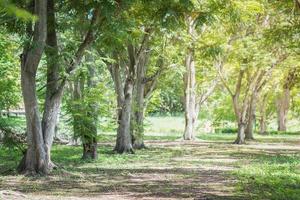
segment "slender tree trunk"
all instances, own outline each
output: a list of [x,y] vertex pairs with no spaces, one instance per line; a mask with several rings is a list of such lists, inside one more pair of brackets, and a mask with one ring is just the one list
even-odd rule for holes
[[287,121],[287,116],[289,108],[290,94],[290,90],[287,88],[286,87],[283,91],[282,95],[278,98],[277,103],[277,115],[278,127],[278,131],[286,131],[287,129],[286,125]]
[[[88,110],[86,118],[87,120],[85,124],[88,135],[85,134],[87,133],[83,133],[83,144],[83,154],[82,158],[85,159],[97,159],[98,155],[97,154],[97,132],[98,112],[98,107],[97,102],[90,102],[88,106]],[[97,84],[95,68],[93,66],[89,66],[88,69],[89,74],[88,78],[87,85],[89,89],[95,88]],[[89,55],[88,60],[92,59]]]
[[148,59],[149,54],[145,53],[141,56],[139,64],[137,68],[136,81],[136,83],[134,89],[134,100],[132,108],[132,114],[133,112],[132,119],[133,123],[131,124],[132,136],[132,143],[134,148],[136,149],[140,149],[145,148],[144,139],[143,141],[144,131],[144,112],[146,104],[145,103],[145,79],[146,67],[148,60]]
[[259,133],[263,135],[265,135],[267,132],[267,122],[266,105],[267,96],[265,95],[262,100],[260,107],[260,117],[259,121],[260,127]]
[[21,59],[21,84],[26,116],[27,137],[27,141],[28,147],[26,152],[18,167],[18,172],[31,173],[41,173],[45,174],[49,172],[47,157],[47,152],[45,149],[40,116],[38,105],[36,90],[36,76],[38,67],[44,48],[46,39],[47,27],[47,0],[35,0],[35,13],[38,17],[38,21],[35,23],[33,37],[31,44],[25,47]]
[[[184,77],[185,95],[185,127],[183,137],[184,140],[194,140],[195,138],[195,124],[197,119],[196,112],[196,73],[195,69],[194,52],[193,46],[189,46],[187,50],[187,54],[185,60],[185,65],[186,69]],[[195,30],[194,21],[191,16],[187,18],[188,28],[188,34],[192,36],[195,34]]]
[[195,133],[196,113],[196,92],[195,73],[194,54],[193,50],[189,49],[188,52],[185,63],[186,64],[185,81],[185,127],[184,134],[183,136],[184,140],[191,140],[195,139]]
[[259,121],[260,125],[260,129],[259,133],[263,135],[265,135],[267,132],[267,128],[266,117],[265,116],[261,116],[260,120]]
[[247,128],[246,126],[245,135],[245,139],[250,140],[254,140],[253,131],[253,130],[255,123],[255,119],[256,103],[257,96],[256,92],[254,92],[251,97],[248,108],[248,114],[247,112],[248,117]]
[[73,100],[72,104],[72,108],[73,126],[73,137],[77,142],[77,139],[81,137],[81,136],[84,132],[83,127],[84,113],[85,109],[83,107],[80,102],[83,101],[84,80],[82,76],[83,75],[78,75],[74,81],[73,87],[73,91],[72,100]]
[[[238,131],[236,141],[235,139],[234,144],[244,144],[245,142],[245,130],[247,125],[246,120],[246,113],[247,107],[243,105],[247,105],[248,104],[243,104],[242,108],[239,108],[239,106],[238,99],[239,95],[234,95],[233,98],[233,104],[236,117],[238,126]],[[240,83],[237,85],[241,85],[241,81]]]

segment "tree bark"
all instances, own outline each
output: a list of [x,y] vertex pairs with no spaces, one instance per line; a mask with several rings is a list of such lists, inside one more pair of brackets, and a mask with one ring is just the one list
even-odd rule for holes
[[132,143],[131,132],[130,128],[131,108],[132,99],[133,85],[133,79],[127,74],[126,80],[124,84],[122,82],[120,65],[116,54],[115,53],[115,58],[117,62],[117,63],[111,65],[109,69],[111,75],[114,82],[115,92],[117,96],[117,111],[118,117],[117,121],[118,123],[116,144],[114,150],[118,153],[134,153]]
[[287,116],[289,108],[290,95],[290,91],[289,88],[284,88],[284,89],[281,95],[277,100],[277,115],[278,127],[278,131],[286,131],[287,129],[286,125],[287,121]]
[[21,84],[26,116],[27,139],[28,147],[26,152],[18,167],[18,171],[24,173],[28,173],[32,174],[39,173],[46,174],[49,170],[49,164],[47,158],[47,152],[44,145],[44,140],[42,130],[40,115],[38,107],[38,103],[36,91],[36,77],[38,66],[42,56],[44,50],[46,38],[47,30],[47,0],[35,0],[35,13],[38,17],[36,24],[35,22],[33,37],[31,43],[25,46],[23,53],[21,57]]
[[[241,69],[239,73],[239,75],[236,86],[235,92],[232,96],[234,111],[236,118],[238,126],[238,131],[236,141],[235,139],[234,144],[244,144],[245,142],[245,129],[247,124],[246,120],[247,106],[248,105],[247,100],[247,94],[242,103],[239,103],[240,94],[242,85],[242,83],[245,71]],[[242,104],[241,106],[239,105]]]
[[283,91],[281,95],[277,100],[277,109],[278,127],[278,131],[286,131],[287,129],[286,125],[287,121],[288,114],[290,102],[290,92],[291,90],[300,79],[300,72],[299,67],[295,67],[290,69],[284,83],[283,87]]
[[259,133],[262,135],[265,135],[267,132],[267,125],[266,118],[265,114],[261,113],[262,115],[259,121],[260,125],[260,129]]
[[[184,83],[185,89],[184,93],[185,97],[185,127],[183,137],[184,140],[194,140],[195,138],[195,124],[197,119],[196,112],[196,73],[195,69],[194,52],[193,45],[189,46],[187,50],[187,54],[185,60],[185,67],[186,69],[184,77]],[[193,36],[195,31],[194,22],[191,17],[188,17],[188,34],[192,36]]]
[[268,105],[266,105],[267,99],[267,95],[264,95],[261,101],[261,103],[259,107],[260,114],[259,125],[260,127],[259,134],[263,135],[267,134],[267,115],[266,110],[267,110],[266,106]]
[[146,108],[145,97],[145,86],[147,82],[145,81],[146,77],[145,75],[146,73],[149,55],[149,50],[146,51],[142,53],[138,66],[137,65],[136,82],[134,88],[134,100],[132,106],[132,117],[131,121],[132,121],[131,125],[132,135],[132,140],[133,148],[138,149],[146,148],[143,138],[144,136],[144,112]]
[[133,82],[132,77],[128,77],[125,83],[124,92],[124,100],[120,110],[118,118],[119,118],[118,123],[117,137],[116,144],[114,151],[118,152],[119,153],[134,153],[133,151],[132,140],[130,130],[131,107],[132,99],[133,86]]
[[238,102],[238,100],[237,96],[234,96],[233,98],[233,102],[235,113],[237,120],[238,128],[237,137],[235,141],[234,140],[234,144],[244,144],[245,142],[245,129],[247,124],[246,121],[246,114],[245,107],[240,110]]
[[195,68],[193,55],[193,51],[191,50],[190,49],[186,58],[185,87],[185,127],[184,134],[183,136],[184,140],[191,140],[195,139],[195,133],[196,113],[196,98],[195,77]]
[[[97,132],[98,112],[98,106],[97,102],[89,102],[88,108],[87,109],[88,111],[86,117],[87,120],[85,124],[87,133],[83,133],[83,140],[82,138],[83,146],[83,154],[82,158],[85,159],[96,159],[98,158],[97,151]],[[95,88],[97,84],[96,76],[96,72],[94,67],[89,65],[88,68],[88,78],[87,85],[89,89]],[[89,60],[91,59],[90,54],[87,59]]]
[[245,142],[245,123],[241,122],[239,123],[238,124],[238,130],[237,137],[234,143],[235,144],[244,144]]
[[247,117],[248,117],[247,126],[245,132],[245,139],[248,140],[254,140],[253,131],[254,125],[255,127],[255,123],[256,115],[255,117],[256,107],[256,103],[257,95],[255,91],[254,91],[251,96],[248,108]]
[[51,164],[51,169],[54,165],[51,161],[51,149],[56,128],[58,120],[58,116],[60,111],[61,100],[63,95],[63,87],[60,86],[59,79],[59,71],[60,69],[59,58],[56,29],[56,25],[54,5],[54,0],[48,0],[47,11],[48,20],[47,21],[47,37],[46,44],[47,42],[47,47],[45,51],[47,58],[47,77],[46,94],[44,106],[44,111],[42,121],[42,126],[44,141],[45,149],[47,153],[47,162]]
[[118,111],[118,127],[116,144],[114,150],[119,153],[134,153],[133,149],[132,140],[132,130],[131,126],[132,122],[131,120],[133,95],[134,85],[136,81],[136,76],[138,67],[146,50],[151,30],[146,28],[141,44],[139,48],[134,47],[132,44],[128,44],[127,48],[128,58],[128,62],[124,65],[125,77],[125,81],[123,85],[122,83],[120,67],[120,64],[117,53],[114,56],[119,63],[113,65],[110,69],[111,74],[114,81],[115,87],[115,91],[117,95]]

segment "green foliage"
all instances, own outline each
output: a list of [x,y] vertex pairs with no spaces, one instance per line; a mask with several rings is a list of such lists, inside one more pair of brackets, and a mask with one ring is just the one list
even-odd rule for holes
[[33,21],[37,20],[36,16],[33,15],[29,12],[16,6],[16,5],[11,2],[11,0],[0,0],[0,25],[6,21],[6,15],[8,15],[10,17],[15,17],[18,19],[25,21]]
[[10,35],[3,31],[0,31],[0,78],[1,76],[0,83],[0,110],[5,110],[3,109],[9,110],[7,109],[15,107],[19,104],[21,97],[20,86],[20,82],[18,50],[17,39],[14,38],[14,36]]
[[216,128],[215,131],[215,133],[232,133],[236,134],[238,130],[237,128]]
[[2,136],[2,142],[4,147],[10,150],[17,150],[21,152],[24,152],[26,147],[25,142],[25,133],[24,129],[25,125],[25,119],[14,117],[4,118],[0,116],[0,133]]
[[274,130],[272,131],[268,131],[267,134],[274,135],[300,135],[300,132],[296,132],[284,131],[278,131]]

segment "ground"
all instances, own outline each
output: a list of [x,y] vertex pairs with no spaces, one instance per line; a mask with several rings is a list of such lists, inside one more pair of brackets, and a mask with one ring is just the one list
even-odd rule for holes
[[42,176],[28,177],[16,174],[15,169],[21,156],[17,151],[8,150],[0,147],[0,199],[18,199],[65,200],[128,199],[197,199],[209,200],[238,199],[242,200],[253,199],[282,199],[295,200],[300,199],[300,137],[296,135],[273,135],[265,136],[255,135],[256,141],[248,141],[246,145],[236,145],[232,144],[236,134],[209,134],[199,133],[197,140],[192,142],[180,140],[181,132],[175,125],[168,124],[167,128],[148,128],[145,140],[148,149],[140,150],[130,155],[119,155],[112,152],[116,135],[110,133],[100,134],[99,142],[99,159],[95,161],[81,161],[82,146],[54,145],[52,153],[53,161],[60,167],[46,177]]
[[[299,194],[300,173],[299,165],[300,139],[296,137],[288,137],[272,136],[265,137],[259,136],[258,141],[250,142],[246,145],[234,145],[229,142],[234,136],[230,135],[207,135],[194,142],[186,142],[171,138],[158,140],[160,137],[149,137],[146,141],[148,149],[138,151],[133,155],[118,155],[112,153],[113,144],[108,141],[100,144],[98,161],[84,162],[80,160],[81,152],[81,146],[55,146],[53,152],[53,160],[62,167],[47,177],[27,177],[15,174],[11,167],[17,164],[15,152],[1,152],[0,177],[1,199],[116,199],[254,199],[265,199],[269,197],[275,199],[279,195],[283,195],[281,199],[297,199]],[[269,167],[273,167],[275,176],[271,174],[265,175],[270,180],[262,184],[263,189],[259,187],[259,182],[265,179],[259,171],[265,167],[266,174]],[[278,181],[284,191],[280,191],[281,188],[271,188]],[[289,183],[285,183],[285,178],[289,179]],[[110,135],[105,138],[110,141]],[[262,190],[265,194],[261,195]]]

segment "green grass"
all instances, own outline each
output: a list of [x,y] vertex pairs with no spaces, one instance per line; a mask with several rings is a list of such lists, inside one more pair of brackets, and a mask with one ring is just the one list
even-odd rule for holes
[[[71,195],[75,198],[84,197],[88,199],[92,197],[96,198],[102,195],[108,195],[117,198],[125,198],[130,199],[146,197],[150,199],[172,198],[177,199],[192,198],[201,199],[256,199],[261,200],[270,199],[279,200],[283,199],[294,200],[300,199],[300,155],[299,149],[300,137],[296,135],[270,135],[264,136],[255,134],[255,141],[248,142],[244,145],[233,145],[236,134],[208,134],[198,133],[197,137],[200,141],[192,142],[184,142],[179,140],[182,136],[182,130],[174,130],[183,120],[177,117],[173,122],[169,117],[170,122],[166,124],[166,118],[153,119],[148,127],[145,137],[147,149],[136,150],[134,154],[116,154],[112,151],[116,137],[116,133],[105,133],[99,134],[99,146],[98,150],[99,158],[94,161],[85,161],[81,160],[82,146],[54,145],[52,151],[52,159],[60,168],[54,171],[47,177],[27,177],[17,174],[15,170],[22,156],[19,152],[3,148],[0,143],[0,188],[4,190],[16,190],[39,199],[62,199],[67,196]],[[113,196],[117,194],[126,196]]]
[[253,163],[250,165],[243,166],[238,170],[233,173],[238,179],[238,185],[239,191],[248,193],[253,199],[261,199],[284,200],[282,199],[291,200],[295,200],[300,199],[300,154],[296,155],[279,155],[269,156],[265,155],[259,156],[254,157]]

